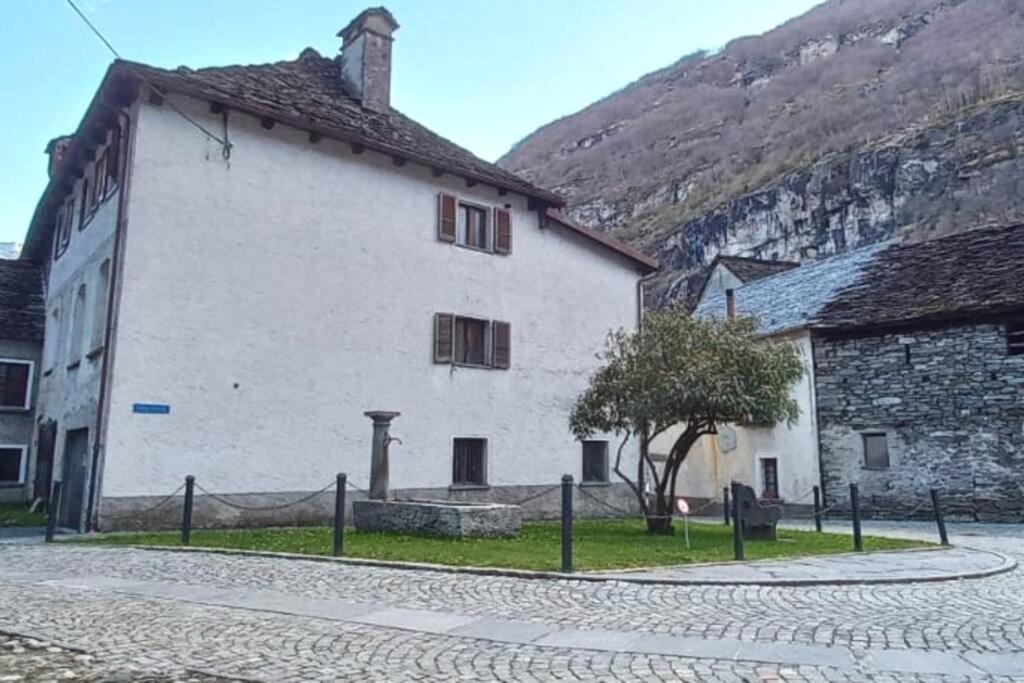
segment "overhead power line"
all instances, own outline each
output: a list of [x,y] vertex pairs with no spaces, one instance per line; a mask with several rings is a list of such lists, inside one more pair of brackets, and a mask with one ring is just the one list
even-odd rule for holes
[[[164,91],[150,82],[140,74],[136,74],[144,83],[155,92],[177,113],[188,122],[206,135],[220,144],[225,160],[230,156],[231,143],[215,135],[172,102]],[[111,43],[87,17],[72,0],[65,1],[91,31],[118,60],[123,59],[120,54]]]

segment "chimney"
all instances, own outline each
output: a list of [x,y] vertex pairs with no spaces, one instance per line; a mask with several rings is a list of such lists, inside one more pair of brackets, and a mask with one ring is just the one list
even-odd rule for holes
[[343,83],[350,94],[361,102],[363,107],[381,113],[388,113],[390,109],[390,89],[393,33],[399,26],[389,11],[383,7],[365,9],[343,29],[337,34],[343,41],[340,56],[340,72]]
[[53,177],[60,169],[67,158],[71,143],[73,139],[72,134],[51,139],[44,150],[49,155],[48,168],[48,173],[49,177]]
[[733,289],[730,288],[725,290],[726,302],[726,309],[727,317],[730,321],[735,318],[735,293]]

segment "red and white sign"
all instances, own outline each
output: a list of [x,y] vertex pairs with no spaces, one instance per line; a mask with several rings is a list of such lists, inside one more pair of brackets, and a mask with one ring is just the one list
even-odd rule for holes
[[689,514],[690,510],[689,505],[685,499],[679,496],[676,500],[676,508],[679,514],[685,516]]

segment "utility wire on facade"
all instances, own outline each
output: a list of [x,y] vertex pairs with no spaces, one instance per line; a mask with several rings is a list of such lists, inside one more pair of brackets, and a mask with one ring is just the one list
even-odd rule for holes
[[[188,122],[206,135],[220,144],[222,148],[222,152],[225,159],[230,158],[231,143],[215,135],[202,125],[182,110],[170,100],[165,92],[150,82],[140,74],[136,74],[146,85],[161,97],[168,106]],[[87,17],[72,0],[64,0],[91,31],[118,60],[124,59],[111,43]]]

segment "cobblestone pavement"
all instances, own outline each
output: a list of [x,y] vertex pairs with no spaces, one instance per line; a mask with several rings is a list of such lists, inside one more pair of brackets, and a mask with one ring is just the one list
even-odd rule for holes
[[[605,582],[553,581],[389,569],[302,560],[75,546],[0,545],[0,631],[30,635],[86,651],[103,661],[171,672],[187,670],[226,677],[263,680],[447,680],[954,681],[1024,681],[1024,569],[979,579],[952,582],[831,586],[668,586]],[[954,543],[1001,552],[1024,561],[1024,526],[950,525]],[[865,532],[934,536],[930,526],[867,523]]]

